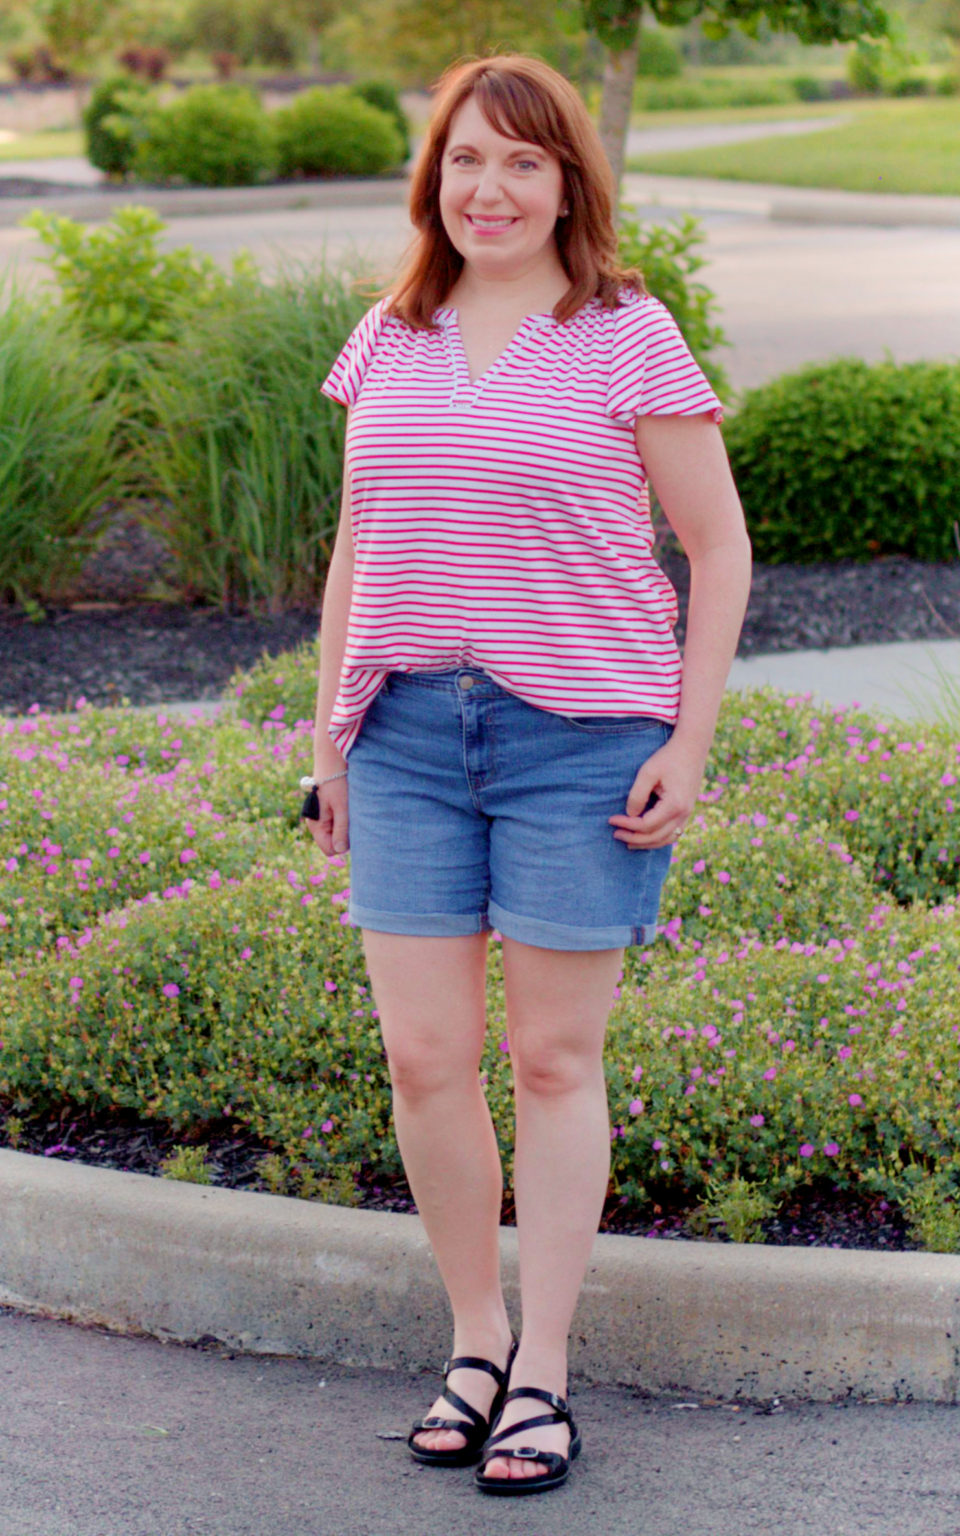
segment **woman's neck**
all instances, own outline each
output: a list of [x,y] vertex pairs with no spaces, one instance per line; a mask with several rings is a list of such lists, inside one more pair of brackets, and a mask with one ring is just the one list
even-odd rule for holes
[[514,277],[485,277],[468,266],[464,268],[445,301],[450,308],[477,313],[524,315],[550,312],[568,290],[571,283],[558,260],[546,270],[518,274]]

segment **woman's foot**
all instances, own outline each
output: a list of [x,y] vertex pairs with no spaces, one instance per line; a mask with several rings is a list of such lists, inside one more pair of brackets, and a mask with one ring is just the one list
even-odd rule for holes
[[[522,1343],[512,1366],[508,1387],[532,1384],[566,1397],[566,1374],[565,1361],[560,1365],[545,1360],[525,1362]],[[540,1450],[556,1452],[565,1457],[569,1454],[571,1436],[569,1427],[564,1421],[521,1431],[498,1442],[496,1449],[515,1450],[522,1446],[533,1446]],[[546,1463],[530,1459],[521,1461],[503,1456],[495,1456],[484,1466],[484,1476],[493,1479],[500,1477],[530,1477],[546,1473],[549,1469]],[[535,1398],[517,1398],[505,1404],[495,1424],[498,1433],[511,1425],[551,1411],[542,1400]]]
[[[485,1371],[462,1366],[449,1373],[446,1384],[487,1419],[499,1389],[495,1377]],[[482,1340],[475,1336],[456,1337],[450,1359],[468,1355],[487,1359],[502,1369],[506,1367],[512,1341],[509,1326],[502,1339],[491,1344],[489,1338]],[[454,1430],[423,1430],[413,1437],[414,1444],[430,1450],[451,1451],[462,1449],[466,1443],[466,1435]],[[469,1422],[463,1414],[441,1394],[425,1416]]]

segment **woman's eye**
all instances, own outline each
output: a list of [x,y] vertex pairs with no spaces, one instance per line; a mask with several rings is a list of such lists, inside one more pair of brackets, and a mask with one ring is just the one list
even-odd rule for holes
[[519,168],[524,169],[534,170],[538,169],[539,162],[532,160],[524,160],[517,163]]

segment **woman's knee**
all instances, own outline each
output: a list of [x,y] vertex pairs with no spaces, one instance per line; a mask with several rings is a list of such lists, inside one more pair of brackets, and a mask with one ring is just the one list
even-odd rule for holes
[[511,1045],[511,1061],[516,1087],[522,1091],[547,1097],[555,1097],[578,1091],[598,1077],[603,1080],[602,1049],[583,1041],[569,1044],[538,1033],[521,1031]]
[[441,1046],[435,1041],[400,1031],[395,1032],[387,1051],[387,1062],[393,1091],[409,1102],[426,1098],[479,1080],[480,1050],[464,1049],[463,1044]]

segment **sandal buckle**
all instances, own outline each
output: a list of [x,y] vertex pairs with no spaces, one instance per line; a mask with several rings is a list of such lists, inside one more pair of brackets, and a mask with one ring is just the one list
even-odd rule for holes
[[544,1453],[538,1451],[536,1447],[531,1447],[521,1447],[514,1450],[513,1455],[520,1458],[536,1460],[537,1459],[543,1459]]

